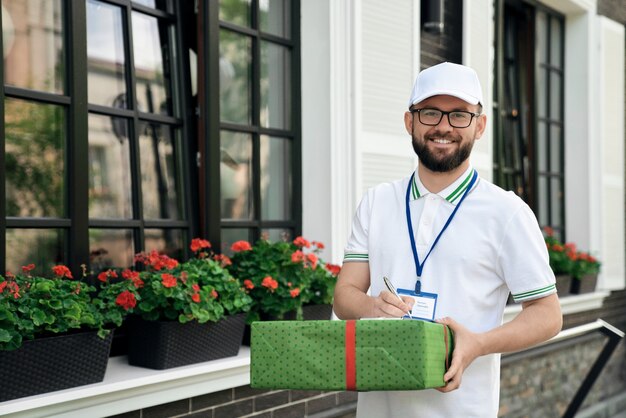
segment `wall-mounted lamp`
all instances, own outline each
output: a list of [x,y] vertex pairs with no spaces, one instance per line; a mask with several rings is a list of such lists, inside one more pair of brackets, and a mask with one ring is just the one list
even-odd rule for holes
[[444,0],[421,0],[421,18],[422,30],[423,30],[429,33],[438,34],[442,34],[444,29]]

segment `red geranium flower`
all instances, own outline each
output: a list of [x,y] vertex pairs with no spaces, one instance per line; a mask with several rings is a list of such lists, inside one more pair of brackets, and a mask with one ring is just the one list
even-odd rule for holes
[[278,282],[275,280],[270,276],[266,276],[262,281],[261,285],[269,289],[273,292],[278,286]]
[[212,290],[211,293],[211,295],[215,300],[218,296],[218,292],[217,294],[216,290]]
[[164,272],[161,276],[162,280],[162,283],[164,287],[169,288],[175,287],[177,284],[177,279],[173,275],[165,273]]
[[21,267],[23,272],[25,273],[29,273],[31,271],[35,268],[35,264],[32,263]]
[[311,263],[311,267],[314,269],[315,269],[318,261],[318,257],[314,254],[311,253],[306,255],[307,260]]
[[341,269],[341,266],[332,264],[326,264],[326,268],[332,275],[337,276],[339,273]]
[[294,263],[303,262],[305,258],[303,251],[297,250],[291,255],[291,261]]
[[301,236],[300,236],[293,240],[293,242],[294,244],[299,247],[304,247],[309,248],[311,245],[311,243],[307,240]]
[[218,254],[213,257],[213,259],[216,261],[220,262],[221,266],[223,267],[227,266],[232,265],[232,261],[231,260],[228,256],[222,254]]
[[128,291],[122,291],[117,297],[115,303],[123,308],[123,309],[128,310],[135,307],[136,305],[136,300],[135,296],[132,292]]
[[193,252],[196,252],[201,250],[205,248],[210,248],[211,246],[210,242],[206,240],[198,238],[194,238],[191,242],[190,247]]
[[241,240],[237,241],[232,244],[231,249],[234,252],[238,252],[251,250],[252,249],[251,245],[247,241]]
[[320,250],[325,248],[325,245],[321,242],[316,241],[312,241],[312,244],[316,246]]
[[293,298],[297,297],[300,293],[300,289],[298,288],[296,288],[290,291],[290,293],[291,297]]
[[250,289],[254,289],[255,286],[251,280],[247,279],[243,281],[245,288],[252,290]]
[[194,293],[196,294],[193,294],[191,298],[193,302],[198,303],[201,301],[200,295],[198,293]]
[[60,278],[65,277],[72,279],[73,277],[71,272],[68,267],[67,267],[63,265],[57,265],[53,267],[52,268],[52,269],[56,276]]

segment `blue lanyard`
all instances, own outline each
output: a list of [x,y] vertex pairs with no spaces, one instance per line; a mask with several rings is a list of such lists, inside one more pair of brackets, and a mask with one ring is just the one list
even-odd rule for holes
[[472,178],[461,198],[431,246],[422,263],[420,263],[416,247],[411,218],[410,213],[410,206],[409,204],[411,187],[414,181],[415,171],[412,175],[409,181],[406,194],[406,214],[408,230],[410,240],[416,269],[416,273],[417,279],[415,287],[415,291],[417,294],[421,293],[421,277],[424,266],[428,258],[444,232],[447,228],[477,179],[478,175],[476,170],[474,170]]

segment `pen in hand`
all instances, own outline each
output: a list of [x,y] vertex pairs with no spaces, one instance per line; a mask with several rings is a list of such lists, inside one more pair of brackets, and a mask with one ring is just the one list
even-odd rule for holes
[[[405,303],[404,301],[397,292],[395,288],[392,284],[387,277],[383,276],[383,280],[385,285],[389,291],[393,294],[403,303]],[[413,319],[411,312],[411,310],[410,309],[407,313],[410,318]]]

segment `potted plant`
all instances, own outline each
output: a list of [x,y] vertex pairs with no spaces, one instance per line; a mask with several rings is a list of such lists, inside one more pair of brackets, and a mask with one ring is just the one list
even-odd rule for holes
[[601,263],[596,258],[585,252],[580,251],[576,253],[573,271],[573,278],[571,292],[575,294],[589,293],[594,291],[597,283],[597,277],[600,270]]
[[272,242],[260,239],[253,247],[246,241],[235,242],[230,249],[234,252],[229,270],[233,275],[243,281],[244,286],[252,298],[253,303],[247,319],[248,324],[257,320],[280,319],[306,319],[307,307],[314,305],[325,305],[323,316],[311,319],[330,319],[332,299],[339,267],[324,263],[317,254],[324,248],[322,243],[314,241],[310,242],[301,236],[290,242],[284,241]]
[[[0,393],[1,401],[103,381],[111,345],[112,333],[106,326],[121,325],[123,312],[103,310],[92,296],[96,288],[82,281],[74,280],[71,271],[63,264],[52,267],[54,277],[48,278],[31,275],[35,264],[24,265],[20,274],[14,275],[8,272],[5,277],[0,277],[0,361],[3,365],[0,372],[3,389]],[[76,355],[81,352],[87,355]]]
[[575,245],[571,243],[564,244],[555,237],[553,228],[548,227],[544,227],[544,236],[549,256],[549,263],[555,275],[557,292],[560,297],[565,296],[571,293],[572,279],[572,275],[574,266],[575,250]]
[[99,274],[98,278],[102,283],[101,295],[108,295],[102,299],[111,300],[114,296],[118,303],[112,309],[122,309],[133,316],[129,323],[129,364],[157,369],[163,369],[237,355],[242,339],[245,321],[245,312],[250,308],[251,300],[238,280],[230,276],[224,265],[226,259],[219,256],[211,257],[210,244],[207,240],[193,239],[191,245],[195,257],[183,263],[155,251],[136,254],[135,261],[145,266],[145,271],[124,270],[119,274],[110,270]]

